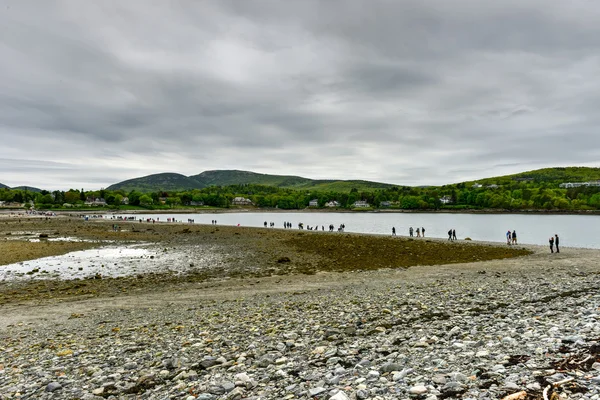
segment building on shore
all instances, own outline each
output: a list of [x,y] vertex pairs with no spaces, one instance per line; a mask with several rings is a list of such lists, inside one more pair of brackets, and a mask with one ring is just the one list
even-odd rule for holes
[[242,197],[236,197],[232,200],[231,204],[234,205],[253,205],[253,202],[249,199]]

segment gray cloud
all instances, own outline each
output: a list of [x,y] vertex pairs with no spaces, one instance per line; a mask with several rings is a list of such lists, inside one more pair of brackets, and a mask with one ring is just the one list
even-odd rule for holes
[[66,189],[72,187],[100,188],[124,179],[166,171],[192,175],[208,169],[241,169],[320,178],[365,179],[412,185],[441,184],[550,166],[581,165],[600,166],[600,137],[597,133],[600,84],[596,79],[600,66],[600,5],[586,0],[567,2],[552,0],[482,2],[477,0],[346,1],[244,1],[104,2],[1,0],[0,13],[0,182],[10,185],[25,185]]

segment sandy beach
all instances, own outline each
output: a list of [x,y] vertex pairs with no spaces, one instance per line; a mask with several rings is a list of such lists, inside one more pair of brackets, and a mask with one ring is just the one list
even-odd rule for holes
[[[68,256],[72,250],[96,251],[106,246],[144,246],[149,253],[135,268],[156,264],[162,267],[151,273],[140,273],[127,263],[113,270],[134,272],[113,279],[94,272],[75,279],[47,279],[42,270],[3,277],[0,293],[0,338],[0,398],[85,399],[375,399],[420,398],[424,399],[465,398],[494,399],[521,392],[520,398],[542,398],[542,391],[550,384],[549,395],[595,400],[600,398],[600,292],[600,251],[564,248],[560,254],[550,254],[545,247],[395,238],[376,236],[177,224],[119,223],[121,231],[113,231],[113,221],[84,221],[68,218],[12,218],[0,220],[0,263],[6,268],[17,260],[24,263],[42,256]],[[58,238],[77,238],[72,240],[46,242]]]

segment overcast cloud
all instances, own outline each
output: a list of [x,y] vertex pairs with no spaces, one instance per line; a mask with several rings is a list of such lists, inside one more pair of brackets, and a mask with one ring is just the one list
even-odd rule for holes
[[0,182],[11,186],[26,185],[52,189],[98,189],[120,181],[153,173],[174,172],[190,175],[213,169],[240,169],[273,174],[291,174],[314,178],[363,179],[410,185],[444,184],[552,166],[600,166],[600,3],[590,0],[507,0],[492,2],[478,0],[318,1],[244,1],[80,0],[62,1],[0,0]]

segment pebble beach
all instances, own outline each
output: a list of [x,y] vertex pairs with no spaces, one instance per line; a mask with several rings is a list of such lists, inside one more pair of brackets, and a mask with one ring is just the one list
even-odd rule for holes
[[[103,247],[106,240],[147,244],[178,255],[188,266],[207,248],[220,256],[206,259],[207,264],[219,264],[211,269],[197,261],[191,274],[175,269],[148,276],[134,275],[117,279],[87,278],[70,281],[41,279],[3,280],[0,313],[0,399],[201,399],[205,400],[266,399],[509,399],[600,399],[600,251],[566,248],[553,255],[544,247],[488,244],[457,243],[447,252],[470,259],[445,259],[445,243],[433,240],[415,247],[408,240],[352,235],[347,239],[307,239],[288,232],[199,227],[191,230],[184,225],[165,227],[125,226],[124,232],[110,233],[108,224],[83,225],[78,221],[55,220],[0,225],[0,232],[50,232],[50,236],[77,235]],[[439,255],[439,261],[424,262],[430,253]],[[356,265],[343,256],[356,253]]]

